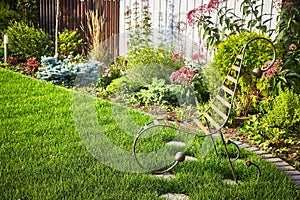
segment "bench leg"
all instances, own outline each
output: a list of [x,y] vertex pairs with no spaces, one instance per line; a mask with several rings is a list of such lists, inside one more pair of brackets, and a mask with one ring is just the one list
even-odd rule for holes
[[233,177],[234,180],[237,184],[237,178],[234,172],[234,170],[231,159],[230,159],[228,151],[227,146],[222,133],[220,133],[222,140],[223,144],[225,148],[226,155],[229,162],[229,163]]
[[218,153],[215,142],[212,134],[210,137],[212,141],[214,148],[214,152],[215,150],[216,155],[218,155]]

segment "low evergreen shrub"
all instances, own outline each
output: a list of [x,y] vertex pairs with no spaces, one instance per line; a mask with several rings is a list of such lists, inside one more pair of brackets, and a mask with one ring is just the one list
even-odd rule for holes
[[14,57],[23,58],[32,58],[30,57],[40,58],[45,55],[49,55],[52,53],[53,49],[53,43],[51,40],[49,35],[48,35],[43,31],[29,26],[23,22],[17,22],[10,26],[9,26],[6,32],[9,38],[9,42],[8,46],[9,50],[9,55]]
[[267,114],[263,116],[263,120],[271,127],[276,127],[290,131],[296,130],[297,131],[299,135],[300,125],[300,95],[295,93],[291,90],[287,90],[285,91],[281,91],[278,96],[277,95],[271,103],[270,109],[267,113]]

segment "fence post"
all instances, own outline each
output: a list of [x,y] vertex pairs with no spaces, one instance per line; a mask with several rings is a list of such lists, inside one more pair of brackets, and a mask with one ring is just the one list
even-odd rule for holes
[[4,35],[4,62],[6,63],[7,62],[8,54],[8,35]]

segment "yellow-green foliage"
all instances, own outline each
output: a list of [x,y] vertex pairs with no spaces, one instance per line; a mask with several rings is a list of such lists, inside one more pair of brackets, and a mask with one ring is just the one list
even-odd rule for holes
[[[217,46],[217,51],[214,57],[214,62],[219,69],[222,75],[226,75],[230,67],[237,55],[239,51],[248,40],[252,38],[259,37],[263,37],[268,38],[267,36],[254,32],[248,33],[250,32],[243,32],[239,34],[235,34],[231,35]],[[273,57],[273,52],[269,43],[263,40],[257,40],[250,44],[243,63],[244,67],[243,68],[243,74],[250,74],[253,69],[258,67],[262,68],[266,61],[270,61]]]
[[271,105],[271,108],[267,114],[263,117],[264,121],[266,121],[270,127],[277,127],[287,129],[287,130],[296,129],[300,130],[299,125],[300,127],[300,95],[295,93],[291,90],[286,90],[288,91],[281,91],[279,94],[274,100]]
[[8,26],[6,33],[8,35],[9,39],[8,47],[9,51],[9,55],[13,57],[24,58],[29,58],[34,57],[39,59],[42,56],[51,54],[53,45],[49,35],[40,29],[35,28],[31,26],[28,26],[26,23],[22,22],[16,22],[12,25]]
[[61,34],[60,32],[58,42],[59,46],[59,55],[62,56],[67,56],[73,53],[79,53],[75,51],[78,51],[83,41],[80,37],[81,37],[77,30],[75,31],[70,31],[67,29],[65,29]]
[[[256,83],[267,80],[259,80],[252,75],[252,70],[256,68],[264,68],[265,62],[272,60],[273,56],[272,46],[268,42],[264,40],[256,40],[249,45],[245,54],[241,76],[239,82],[240,87],[238,93],[238,98],[239,102],[237,103],[238,109],[240,114],[246,114],[250,113],[255,112],[255,108],[260,98],[264,98],[263,90],[270,87],[264,85],[265,88],[259,88],[259,86],[264,84],[258,84]],[[239,51],[246,43],[249,39],[257,37],[262,37],[270,39],[265,35],[254,32],[242,32],[239,34],[235,34],[231,35],[225,40],[220,43],[217,47],[217,51],[214,57],[214,62],[220,72],[222,76],[225,76],[237,55]],[[281,55],[280,50],[277,54]]]

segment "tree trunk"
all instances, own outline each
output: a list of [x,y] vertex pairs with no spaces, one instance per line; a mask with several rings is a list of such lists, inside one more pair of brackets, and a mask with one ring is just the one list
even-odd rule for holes
[[59,16],[60,4],[60,0],[57,0],[56,9],[56,15],[55,30],[55,56],[58,56],[58,36],[59,20]]

